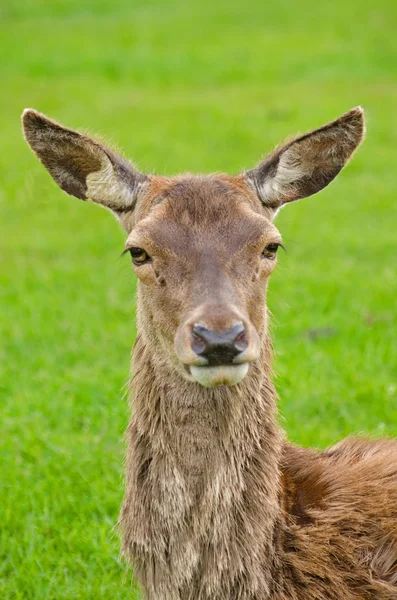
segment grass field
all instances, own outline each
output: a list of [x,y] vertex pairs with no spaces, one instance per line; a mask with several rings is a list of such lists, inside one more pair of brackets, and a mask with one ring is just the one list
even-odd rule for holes
[[20,134],[19,116],[23,108],[30,105],[74,128],[86,128],[115,142],[145,170],[169,174],[184,170],[236,172],[255,163],[271,146],[291,134],[318,126],[360,103],[368,114],[368,140],[338,180],[317,197],[289,206],[277,218],[288,252],[282,255],[268,293],[273,316],[277,379],[283,423],[292,441],[323,447],[354,431],[382,435],[397,435],[396,297],[397,293],[397,42],[397,8],[394,1],[321,3],[316,0],[268,2],[249,0],[185,2],[181,0],[27,0],[0,5],[0,128],[2,144],[0,159],[0,455],[0,599],[5,600],[134,599],[131,576],[118,556],[119,543],[114,529],[123,490],[123,434],[128,416],[124,388],[129,372],[129,354],[134,338],[134,281],[127,261],[119,260],[124,236],[109,212],[63,195],[30,152]]

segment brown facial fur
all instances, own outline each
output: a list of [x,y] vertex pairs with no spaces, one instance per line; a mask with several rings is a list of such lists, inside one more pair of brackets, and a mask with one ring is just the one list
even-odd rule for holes
[[[138,335],[135,344],[131,396],[134,408],[128,430],[127,487],[120,519],[124,554],[130,559],[147,600],[397,600],[397,443],[349,439],[323,453],[287,445],[277,421],[276,396],[271,380],[271,345],[267,331],[266,286],[275,262],[259,257],[265,245],[280,238],[272,222],[275,213],[282,204],[319,191],[335,177],[362,139],[364,128],[362,110],[354,109],[336,121],[284,145],[253,170],[238,176],[217,175],[209,177],[184,176],[173,178],[143,176],[94,141],[67,130],[31,110],[24,114],[25,138],[58,183],[70,194],[91,199],[113,209],[128,234],[127,246],[143,247],[153,261],[135,268],[140,281],[138,295]],[[239,384],[208,389],[189,379],[180,359],[189,344],[190,325],[198,319],[220,332],[240,318],[250,330],[250,343],[260,338],[259,356],[251,362],[247,376]]]
[[248,187],[244,196],[232,178],[185,176],[168,185],[150,199],[150,209],[140,213],[141,219],[133,229],[127,240],[127,247],[143,247],[153,259],[151,264],[135,267],[135,272],[143,284],[139,291],[140,303],[138,318],[143,337],[150,335],[162,348],[164,359],[171,357],[176,368],[183,369],[174,353],[174,342],[178,327],[179,357],[188,355],[188,325],[197,322],[217,331],[226,330],[241,320],[246,327],[250,343],[259,352],[259,334],[264,330],[265,314],[263,310],[267,279],[275,265],[275,261],[260,259],[261,252],[269,242],[280,240],[280,236],[274,225],[264,215],[265,210]]

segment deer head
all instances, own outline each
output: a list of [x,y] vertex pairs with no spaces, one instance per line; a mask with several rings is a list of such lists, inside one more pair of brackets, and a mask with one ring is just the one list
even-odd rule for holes
[[127,232],[126,252],[130,254],[133,268],[139,280],[138,322],[140,333],[155,358],[185,379],[208,387],[238,384],[246,375],[250,364],[259,358],[266,322],[265,298],[268,279],[277,262],[277,250],[282,244],[281,236],[273,222],[278,209],[285,204],[314,194],[329,184],[347,162],[364,137],[364,120],[362,108],[354,108],[333,122],[280,146],[253,169],[239,175],[183,176],[168,178],[143,174],[117,154],[91,138],[65,128],[30,108],[22,113],[25,139],[57,183],[67,193],[83,200],[90,200],[112,210]]

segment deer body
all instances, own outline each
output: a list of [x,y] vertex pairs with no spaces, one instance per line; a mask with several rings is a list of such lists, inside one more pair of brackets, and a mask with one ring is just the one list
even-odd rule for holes
[[128,234],[127,244],[138,279],[138,334],[134,350],[131,392],[133,411],[128,429],[127,488],[120,518],[124,554],[130,559],[147,600],[397,600],[397,443],[350,439],[323,453],[289,446],[277,421],[276,394],[271,381],[271,348],[265,299],[267,284],[282,239],[272,221],[280,205],[313,194],[329,183],[345,164],[363,137],[363,114],[355,108],[341,118],[278,149],[254,169],[238,176],[180,177],[146,177],[97,142],[66,129],[32,110],[24,113],[25,138],[62,189],[82,199],[89,199],[113,209]]
[[149,599],[218,600],[240,599],[249,600],[323,600],[397,599],[396,542],[397,503],[395,443],[386,441],[347,440],[340,448],[319,454],[287,445],[277,422],[275,395],[267,370],[245,383],[240,393],[235,390],[224,393],[215,388],[201,397],[186,385],[176,386],[171,373],[153,368],[147,350],[139,337],[135,347],[136,375],[133,382],[134,414],[128,429],[127,490],[120,521],[124,534],[123,549],[133,562],[135,573]]

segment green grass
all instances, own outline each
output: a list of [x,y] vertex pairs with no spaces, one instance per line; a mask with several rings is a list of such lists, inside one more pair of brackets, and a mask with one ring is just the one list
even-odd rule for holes
[[318,196],[285,208],[277,220],[289,253],[281,257],[269,291],[276,351],[276,372],[283,423],[292,441],[322,447],[351,432],[397,435],[396,299],[397,283],[397,126],[396,115],[397,87],[397,9],[394,1],[321,3],[316,0],[270,2],[250,0],[185,2],[181,0],[27,0],[0,6],[0,126],[2,145],[0,160],[0,388],[1,410],[0,435],[0,597],[5,600],[138,599],[132,590],[131,576],[118,556],[119,543],[114,528],[123,493],[123,434],[128,416],[124,391],[134,334],[134,283],[128,264],[117,259],[123,247],[123,234],[108,211],[67,197],[60,192],[21,139],[19,117],[23,107],[32,106],[75,128],[87,128],[115,142],[145,170],[169,174],[185,170],[234,172],[254,164],[272,145],[291,134],[318,126],[355,105],[363,103],[368,115],[368,140],[337,182]]

